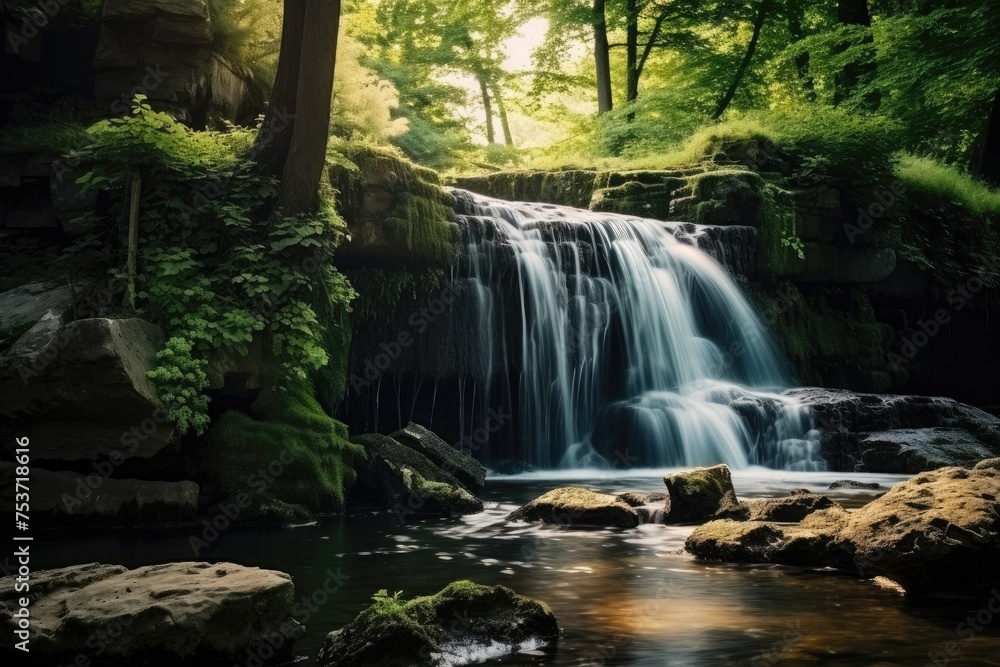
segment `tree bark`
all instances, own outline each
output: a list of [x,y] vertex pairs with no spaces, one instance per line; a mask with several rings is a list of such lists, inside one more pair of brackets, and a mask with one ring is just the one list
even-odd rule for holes
[[752,36],[743,59],[740,64],[728,89],[719,102],[714,116],[716,120],[722,116],[732,101],[747,71],[755,53],[761,32],[766,19],[769,8],[770,0],[762,0],[754,25]]
[[[862,62],[854,61],[846,64],[844,68],[835,78],[835,88],[834,103],[838,105],[850,99],[863,80],[874,74],[876,70],[875,62]],[[867,0],[838,0],[838,21],[844,25],[854,25],[871,28],[871,19]],[[863,101],[862,106],[873,111],[879,107],[881,99],[877,92],[870,92]],[[836,49],[839,54],[849,49],[850,44],[842,44]],[[874,41],[870,35],[862,42],[869,45]]]
[[626,102],[633,102],[638,96],[638,49],[639,13],[637,0],[626,0],[626,59],[627,77]]
[[477,77],[480,87],[484,110],[485,112],[487,142],[491,145],[496,143],[494,120],[493,115],[492,104],[488,86],[485,76],[480,73]]
[[498,114],[500,119],[502,131],[504,138],[505,145],[512,147],[514,144],[509,123],[509,119],[503,99],[496,84],[491,84],[490,88],[497,107]]
[[279,205],[286,214],[292,215],[313,210],[318,206],[319,185],[325,165],[330,121],[332,92],[341,9],[341,0],[307,0],[304,21],[304,30],[299,59],[300,63],[295,99],[296,117],[288,157],[283,169]]
[[656,20],[648,40],[636,65],[636,87],[638,90],[638,83],[641,78],[646,63],[656,43],[667,15],[668,10],[664,9],[659,15]]
[[296,111],[296,92],[301,60],[301,47],[305,22],[306,1],[300,0],[285,0],[280,50],[275,82],[261,130],[256,137],[254,149],[257,159],[269,175],[280,178],[286,162],[291,143]]
[[610,58],[605,8],[605,0],[594,0],[592,15],[594,38],[594,51],[596,70],[598,101],[598,112],[602,114],[612,110],[613,104],[610,65]]
[[998,90],[994,98],[986,128],[980,138],[978,147],[972,167],[972,171],[994,187],[1000,186],[1000,90]]

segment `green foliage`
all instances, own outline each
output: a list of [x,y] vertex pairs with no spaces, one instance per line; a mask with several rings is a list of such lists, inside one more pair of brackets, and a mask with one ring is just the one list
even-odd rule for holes
[[213,47],[234,65],[248,68],[257,80],[268,86],[273,84],[280,45],[283,12],[281,0],[208,0],[209,13],[212,23],[214,43]]
[[52,118],[37,118],[29,121],[10,125],[0,130],[0,155],[64,154],[68,151],[84,148],[91,141],[86,128],[76,123]]
[[994,189],[955,167],[927,157],[919,157],[907,154],[902,156],[896,169],[896,175],[909,192],[939,199],[965,209],[970,215],[981,216],[1000,217],[1000,191]]
[[445,272],[440,269],[430,269],[416,273],[400,269],[384,269],[364,267],[355,269],[348,269],[347,274],[352,284],[357,286],[358,298],[352,309],[358,321],[377,319],[390,312],[402,302],[417,302],[425,300],[440,290],[445,278]]
[[246,414],[234,411],[226,412],[211,429],[201,466],[207,476],[217,482],[219,491],[229,496],[245,493],[251,498],[245,518],[277,519],[286,522],[304,519],[312,513],[338,511],[343,508],[345,488],[356,479],[351,463],[364,455],[363,448],[349,442],[346,426],[328,416],[314,397],[311,385],[303,380],[293,380],[281,386],[271,385],[265,388]]
[[[333,209],[331,191],[323,193],[321,210],[311,215],[285,216],[278,212],[263,219],[258,215],[279,192],[273,178],[262,176],[245,156],[253,133],[236,128],[229,132],[193,132],[138,98],[131,116],[99,123],[90,129],[94,143],[78,155],[92,169],[79,181],[87,187],[100,187],[119,194],[137,177],[142,187],[139,227],[140,266],[138,299],[144,315],[164,326],[171,340],[151,376],[178,427],[203,432],[207,425],[204,366],[215,350],[228,348],[245,355],[254,337],[262,335],[283,380],[304,379],[330,362],[324,340],[326,327],[318,321],[317,308],[332,316],[348,312],[353,292],[346,280],[332,268],[332,253],[344,235],[344,225]],[[112,221],[121,219],[121,200],[112,213]],[[346,355],[346,346],[331,349],[337,356]]]

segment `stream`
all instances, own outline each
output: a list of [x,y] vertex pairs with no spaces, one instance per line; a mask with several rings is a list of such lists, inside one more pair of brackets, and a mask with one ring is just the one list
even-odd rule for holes
[[[681,550],[692,527],[647,524],[633,530],[603,529],[585,530],[505,523],[505,516],[516,507],[557,486],[580,485],[607,492],[631,490],[663,491],[662,470],[573,471],[491,477],[483,497],[488,509],[484,513],[458,518],[395,517],[392,513],[356,510],[318,524],[291,528],[233,528],[223,532],[196,558],[189,544],[191,529],[68,532],[36,539],[34,566],[40,569],[96,561],[134,567],[161,562],[194,560],[225,561],[286,571],[294,578],[297,598],[313,597],[312,609],[302,605],[307,635],[296,644],[296,665],[312,665],[326,633],[348,623],[379,589],[403,592],[406,597],[435,593],[453,580],[467,578],[482,584],[502,584],[550,605],[563,632],[558,645],[497,661],[505,664],[662,666],[667,665],[1000,665],[1000,622],[958,634],[957,626],[978,607],[911,607],[897,591],[849,576],[777,566],[741,566],[698,562]],[[862,505],[881,491],[844,489],[824,491],[833,480],[846,478],[879,482],[885,490],[905,476],[791,471],[751,468],[734,472],[734,485],[742,498],[777,497],[801,487],[824,493],[849,508]]]

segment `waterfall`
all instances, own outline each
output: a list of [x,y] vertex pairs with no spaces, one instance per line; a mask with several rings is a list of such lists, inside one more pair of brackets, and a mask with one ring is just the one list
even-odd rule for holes
[[[663,222],[551,205],[505,202],[455,190],[463,236],[458,279],[474,297],[475,321],[465,325],[476,332],[482,360],[501,359],[518,383],[521,449],[527,462],[540,468],[599,466],[686,466],[724,462],[732,466],[763,465],[779,468],[822,469],[810,410],[779,392],[788,385],[784,360],[768,332],[727,272],[697,245],[707,236],[714,245],[719,238],[692,224]],[[498,330],[519,329],[519,351],[493,333],[497,318],[504,319]]]

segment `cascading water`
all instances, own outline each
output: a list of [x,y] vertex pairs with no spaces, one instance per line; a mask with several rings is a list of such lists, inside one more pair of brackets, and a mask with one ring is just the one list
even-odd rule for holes
[[[528,463],[541,468],[594,466],[684,466],[722,462],[738,468],[753,464],[792,469],[822,469],[809,409],[777,391],[786,386],[783,360],[766,330],[727,273],[696,245],[702,233],[697,227],[540,204],[509,203],[455,190],[464,229],[463,281],[471,286],[481,332],[491,331],[496,318],[515,318],[520,327],[519,386],[522,451]],[[489,334],[479,337],[480,359],[508,359],[507,351],[493,349],[506,343]],[[500,279],[506,272],[515,274],[512,280]]]

